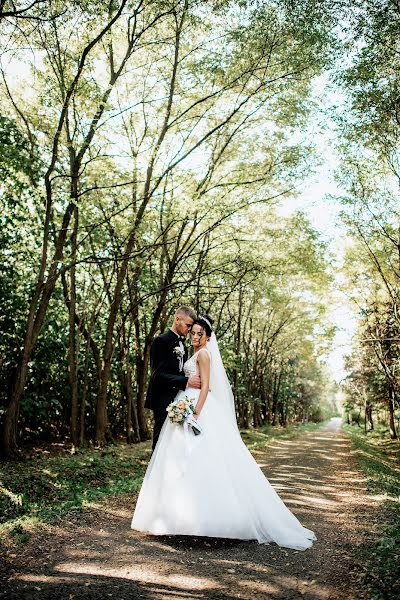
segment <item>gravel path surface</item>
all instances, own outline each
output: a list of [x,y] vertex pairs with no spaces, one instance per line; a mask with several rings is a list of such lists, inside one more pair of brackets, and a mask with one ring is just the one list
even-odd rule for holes
[[273,545],[261,545],[257,543],[207,538],[148,536],[129,530],[134,501],[131,496],[115,497],[73,519],[62,518],[58,527],[45,527],[7,559],[7,578],[1,587],[0,596],[12,600],[41,600],[104,599],[129,600],[140,598],[152,600],[199,599],[267,598],[276,599],[359,599],[364,597],[358,586],[356,550],[371,539],[377,526],[374,516],[378,500],[366,495],[363,476],[356,466],[349,439],[340,429],[340,419],[332,419],[328,425],[290,440],[280,440],[254,454],[263,471],[287,504],[305,526],[315,531],[318,540],[311,549],[304,552],[283,549]]

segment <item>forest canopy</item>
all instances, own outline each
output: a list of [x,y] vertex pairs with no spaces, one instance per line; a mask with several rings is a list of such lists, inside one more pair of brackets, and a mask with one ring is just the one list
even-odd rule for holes
[[[324,362],[335,333],[327,315],[335,276],[329,247],[303,211],[282,211],[282,202],[295,197],[318,161],[318,148],[306,131],[314,110],[313,83],[320,74],[334,71],[337,82],[353,101],[348,113],[336,116],[344,149],[344,219],[355,244],[364,244],[364,227],[372,244],[382,230],[381,223],[354,219],[348,207],[365,205],[366,184],[358,188],[353,177],[367,178],[376,194],[371,170],[359,168],[351,156],[373,156],[377,169],[390,170],[397,141],[396,113],[391,104],[393,97],[382,83],[382,68],[389,50],[385,40],[380,50],[359,40],[380,28],[379,8],[361,6],[347,26],[353,54],[351,65],[338,67],[337,55],[346,46],[337,34],[341,5],[296,1],[224,2],[172,1],[46,2],[0,3],[1,274],[0,407],[4,454],[14,456],[21,440],[70,439],[74,446],[90,441],[100,445],[123,435],[130,444],[149,437],[150,414],[144,409],[151,343],[168,325],[178,304],[188,304],[213,316],[235,397],[240,427],[324,419],[336,410],[334,399],[337,389]],[[396,275],[390,272],[391,292],[380,300],[379,309],[384,315],[390,300],[397,324]],[[378,358],[375,367],[384,381],[378,393],[384,398],[389,375]],[[371,253],[355,252],[357,264],[377,265]],[[388,200],[385,219],[395,227],[396,213]],[[390,393],[395,408],[397,384],[393,373]],[[367,53],[374,53],[373,70],[364,66]],[[387,27],[394,40],[398,14]],[[367,112],[362,105],[372,88],[374,93]],[[384,238],[393,251],[398,247],[388,235]],[[370,296],[365,301],[370,308],[376,301]],[[374,278],[383,278],[378,266]]]

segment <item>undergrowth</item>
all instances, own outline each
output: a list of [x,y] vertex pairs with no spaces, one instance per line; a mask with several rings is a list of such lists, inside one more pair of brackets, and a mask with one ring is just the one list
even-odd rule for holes
[[42,523],[54,523],[61,515],[82,510],[92,502],[99,500],[105,496],[136,492],[140,487],[150,453],[149,443],[130,446],[122,445],[101,451],[85,450],[72,455],[68,454],[47,457],[41,456],[16,463],[1,463],[0,470],[0,538],[11,537],[16,545],[28,540],[27,528]]
[[370,598],[374,600],[386,600],[394,598],[400,598],[400,584],[398,576],[400,572],[400,443],[389,439],[387,430],[381,427],[367,434],[358,429],[347,425],[346,430],[350,433],[360,467],[365,473],[367,477],[367,489],[370,494],[383,496],[380,516],[382,524],[380,533],[374,543],[361,550],[362,581],[368,591]]

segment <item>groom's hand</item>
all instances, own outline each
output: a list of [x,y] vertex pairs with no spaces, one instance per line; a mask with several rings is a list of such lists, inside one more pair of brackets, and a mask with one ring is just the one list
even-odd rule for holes
[[187,384],[187,387],[195,388],[200,389],[201,387],[201,381],[200,376],[196,375],[189,377]]

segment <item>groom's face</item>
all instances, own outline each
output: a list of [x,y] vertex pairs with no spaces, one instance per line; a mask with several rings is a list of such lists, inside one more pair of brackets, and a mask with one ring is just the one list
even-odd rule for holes
[[194,321],[191,317],[183,315],[177,315],[176,318],[176,329],[179,335],[183,336],[187,336],[189,333],[192,327]]

